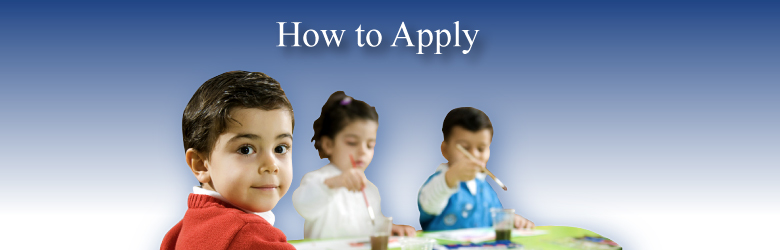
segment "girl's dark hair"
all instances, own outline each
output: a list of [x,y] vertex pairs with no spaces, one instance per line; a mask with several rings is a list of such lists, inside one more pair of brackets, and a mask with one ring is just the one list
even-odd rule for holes
[[235,121],[230,115],[230,111],[236,108],[258,108],[264,110],[286,109],[290,112],[294,128],[294,116],[292,107],[280,85],[276,80],[261,72],[231,71],[219,75],[203,83],[194,94],[185,108],[182,121],[183,142],[185,150],[192,148],[209,156],[219,135],[224,132],[231,120]]
[[370,120],[378,123],[378,114],[375,108],[362,101],[353,99],[352,97],[348,96],[342,91],[335,91],[328,99],[322,108],[321,116],[313,123],[314,135],[311,141],[314,141],[314,146],[318,151],[321,158],[328,157],[322,149],[322,137],[326,136],[332,139],[339,132],[351,122],[358,119]]

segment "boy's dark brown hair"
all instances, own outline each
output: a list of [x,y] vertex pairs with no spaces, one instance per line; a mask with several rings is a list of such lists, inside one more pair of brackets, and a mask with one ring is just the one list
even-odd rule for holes
[[333,93],[322,107],[321,116],[313,123],[314,135],[311,141],[315,141],[314,146],[318,151],[321,158],[328,157],[322,149],[322,144],[321,137],[326,136],[332,139],[339,132],[351,122],[357,119],[363,119],[378,122],[378,114],[375,108],[362,101],[353,99],[352,97],[348,96],[342,91],[338,91]]
[[451,110],[444,119],[442,130],[445,142],[449,137],[454,126],[459,126],[469,131],[474,132],[484,129],[489,129],[492,137],[493,133],[493,128],[489,118],[483,111],[472,107],[462,107]]
[[219,134],[224,132],[230,120],[236,121],[230,117],[230,111],[235,108],[258,108],[264,110],[287,109],[291,112],[293,128],[294,124],[293,109],[280,85],[276,80],[261,72],[231,71],[219,75],[203,83],[194,94],[185,108],[182,121],[183,142],[185,150],[192,148],[203,154],[208,158]]

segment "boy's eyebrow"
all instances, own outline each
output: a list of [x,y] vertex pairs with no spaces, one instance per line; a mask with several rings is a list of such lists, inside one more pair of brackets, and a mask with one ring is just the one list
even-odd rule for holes
[[246,138],[252,140],[256,140],[261,138],[261,137],[255,134],[239,134],[229,139],[228,143],[242,138]]
[[279,135],[275,138],[277,139],[288,138],[293,139],[292,134],[288,133],[284,133]]
[[471,144],[468,141],[464,140],[458,140],[454,142],[457,144],[461,144],[463,146],[468,146]]
[[[228,140],[228,142],[231,142],[240,139],[244,138],[252,140],[258,140],[262,137],[261,136],[254,134],[250,134],[246,133],[248,134],[239,134],[235,136]],[[288,138],[293,139],[292,134],[288,133],[284,133],[277,136],[276,139]]]

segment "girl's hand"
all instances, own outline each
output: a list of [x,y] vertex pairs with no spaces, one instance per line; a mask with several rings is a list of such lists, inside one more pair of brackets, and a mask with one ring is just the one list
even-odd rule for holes
[[416,231],[413,227],[406,225],[401,225],[393,224],[392,228],[391,233],[394,236],[401,236],[416,237]]
[[328,187],[333,188],[345,187],[350,191],[360,191],[364,188],[366,183],[368,182],[363,172],[357,169],[350,169],[347,171],[342,172],[342,174],[325,180],[325,183]]
[[529,229],[533,229],[535,226],[535,224],[529,220],[519,215],[515,214],[514,225],[515,228],[524,229],[522,228]]

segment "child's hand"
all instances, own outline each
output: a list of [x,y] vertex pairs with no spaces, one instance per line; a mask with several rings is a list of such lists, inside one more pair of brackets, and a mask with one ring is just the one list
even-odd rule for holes
[[363,172],[358,169],[350,169],[347,171],[342,172],[342,174],[325,180],[325,183],[328,187],[333,188],[345,187],[350,191],[361,191],[365,186],[368,181]]
[[462,155],[456,158],[458,160],[451,162],[448,170],[445,174],[445,179],[449,187],[453,188],[457,186],[459,182],[473,180],[476,176],[476,174],[482,171],[485,167],[485,163],[470,159]]
[[515,228],[520,228],[533,229],[535,226],[535,224],[529,220],[519,215],[515,214],[515,218],[514,222],[515,224]]
[[401,225],[393,224],[392,228],[391,233],[394,236],[403,236],[416,237],[416,231],[413,227],[406,225]]

